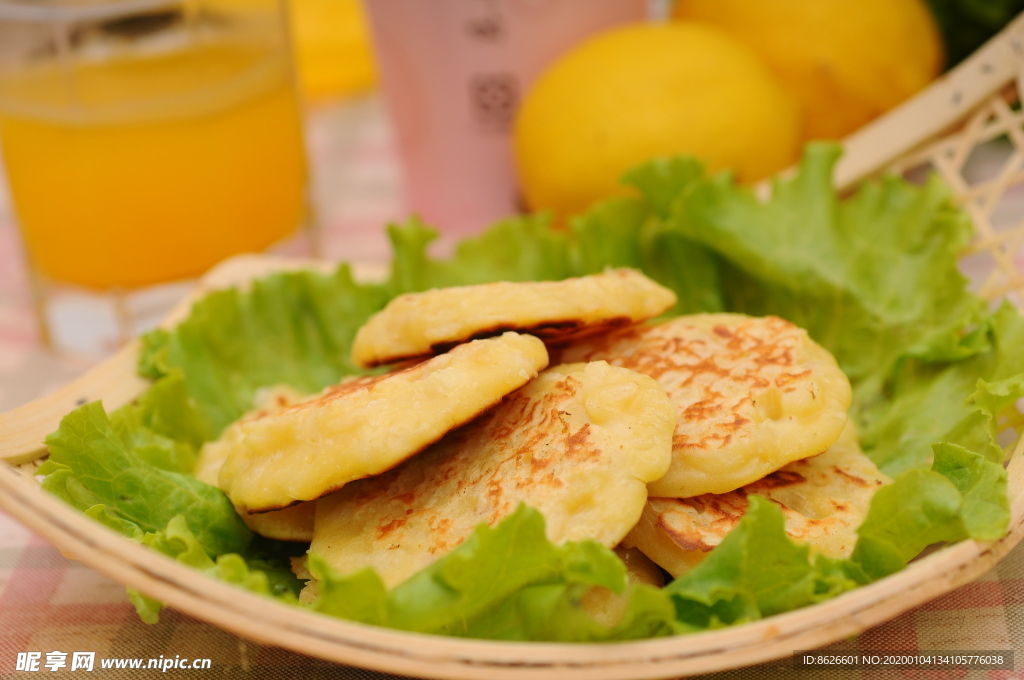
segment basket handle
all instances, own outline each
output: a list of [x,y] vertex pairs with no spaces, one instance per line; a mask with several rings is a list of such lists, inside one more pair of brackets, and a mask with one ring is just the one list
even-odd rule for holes
[[1024,93],[1024,12],[958,66],[938,79],[926,89],[911,99],[844,139],[845,153],[836,166],[834,184],[841,191],[847,190],[864,178],[881,170],[895,160],[938,135],[953,128],[975,109],[1016,79],[1019,93]]

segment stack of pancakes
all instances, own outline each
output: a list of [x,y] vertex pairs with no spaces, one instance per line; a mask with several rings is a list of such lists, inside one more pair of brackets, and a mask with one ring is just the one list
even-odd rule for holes
[[592,539],[617,549],[640,580],[652,582],[650,560],[676,577],[700,562],[742,517],[751,492],[768,497],[783,510],[788,535],[831,557],[849,556],[874,489],[887,481],[861,451],[845,414],[851,399],[850,384],[830,354],[782,318],[719,314],[685,316],[658,323],[648,321],[674,306],[675,294],[632,270],[613,270],[560,282],[500,283],[435,290],[397,297],[358,332],[352,358],[366,368],[398,364],[392,372],[349,380],[310,398],[278,392],[204,448],[195,475],[223,489],[254,531],[273,538],[305,541],[339,573],[350,574],[372,566],[390,588],[459,546],[480,523],[494,525],[524,503],[543,512],[551,542]]

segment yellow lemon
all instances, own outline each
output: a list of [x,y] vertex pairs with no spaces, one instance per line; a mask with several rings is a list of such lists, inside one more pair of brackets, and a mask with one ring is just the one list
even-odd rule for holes
[[677,19],[707,23],[729,32],[755,50],[804,107],[805,139],[843,137],[923,88],[942,70],[943,52],[938,26],[923,0],[692,0],[677,0],[673,12]]
[[711,170],[734,168],[740,181],[758,180],[791,164],[797,158],[799,138],[798,106],[750,49],[718,29],[694,23],[633,24],[601,33],[573,48],[545,71],[524,98],[514,128],[514,153],[524,198],[532,209],[549,209],[560,215],[581,211],[596,200],[625,191],[619,180],[630,167],[658,156],[689,153],[707,162]]

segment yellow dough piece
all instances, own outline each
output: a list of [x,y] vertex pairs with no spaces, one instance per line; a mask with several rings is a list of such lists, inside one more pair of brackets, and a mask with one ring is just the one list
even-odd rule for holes
[[315,399],[287,407],[266,417],[236,423],[228,428],[217,444],[228,449],[217,481],[236,507],[251,513],[280,509],[328,494],[353,481],[388,470],[442,438],[449,431],[464,424],[534,378],[549,362],[544,343],[532,336],[507,333],[501,336],[463,344],[444,354],[405,369],[378,376],[357,378],[329,389]]
[[[280,510],[257,514],[251,514],[236,508],[245,524],[257,534],[272,539],[307,543],[312,541],[315,504],[306,502]],[[279,385],[259,390],[255,396],[256,408],[240,420],[255,420],[277,412],[289,406],[308,400],[311,396],[302,394],[287,385]],[[198,480],[218,487],[220,470],[231,449],[215,441],[207,444],[201,449],[193,474]]]
[[370,367],[436,354],[467,340],[496,335],[506,331],[529,333],[550,342],[564,340],[649,319],[671,308],[677,300],[674,293],[634,270],[616,269],[594,275],[549,282],[501,282],[471,286],[444,288],[398,296],[359,329],[353,345],[352,358],[359,366]]
[[757,318],[736,314],[705,314],[680,317],[661,324],[631,327],[574,343],[562,352],[559,361],[603,360],[649,375],[659,382],[677,406],[679,417],[673,443],[673,462],[667,474],[649,487],[651,496],[681,498],[735,490],[797,460],[821,453],[836,441],[845,425],[851,398],[850,384],[831,354],[811,340],[803,329],[776,317]]

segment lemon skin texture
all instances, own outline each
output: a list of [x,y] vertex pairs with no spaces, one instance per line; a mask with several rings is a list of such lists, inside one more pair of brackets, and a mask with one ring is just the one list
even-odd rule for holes
[[596,200],[627,191],[619,182],[625,170],[656,157],[690,153],[708,163],[710,170],[733,169],[741,181],[756,181],[790,165],[797,158],[800,128],[797,105],[751,50],[719,29],[697,24],[670,23],[666,24],[632,24],[600,34],[575,47],[545,71],[525,97],[514,127],[514,155],[525,200],[529,208],[550,210],[559,215],[581,212]]
[[752,48],[799,101],[804,111],[804,139],[836,139],[844,137],[924,88],[940,73],[944,59],[940,33],[933,16],[923,0],[758,0],[677,0],[672,16],[686,22],[701,22],[723,29]]

